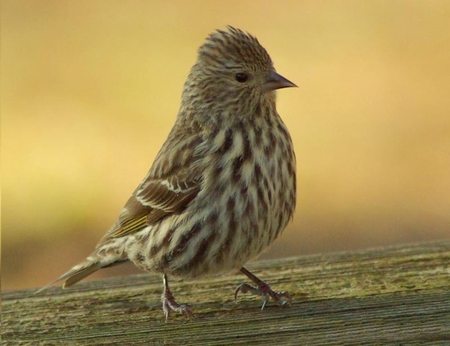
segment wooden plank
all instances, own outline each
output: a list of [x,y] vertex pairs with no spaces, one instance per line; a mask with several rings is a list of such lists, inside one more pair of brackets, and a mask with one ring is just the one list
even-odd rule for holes
[[450,345],[450,242],[438,242],[356,252],[338,253],[256,262],[247,267],[270,284],[274,289],[287,290],[293,294],[293,305],[287,308],[270,305],[262,311],[257,297],[242,294],[235,305],[233,294],[235,287],[246,279],[241,275],[226,275],[205,280],[187,281],[172,281],[171,289],[179,302],[189,302],[196,316],[190,320],[182,316],[172,315],[168,323],[164,321],[160,300],[162,285],[161,278],[144,274],[82,283],[66,290],[55,287],[34,296],[34,290],[3,292],[2,325],[2,344],[99,345],[150,345],[154,344],[175,345],[185,344],[216,345],[230,344],[287,345],[363,345],[367,344],[390,345]]

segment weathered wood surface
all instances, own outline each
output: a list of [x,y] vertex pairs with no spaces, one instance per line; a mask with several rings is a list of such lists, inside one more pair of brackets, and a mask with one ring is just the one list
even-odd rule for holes
[[188,281],[172,281],[172,291],[179,302],[190,302],[196,317],[191,320],[173,313],[168,323],[164,322],[160,301],[162,285],[160,278],[143,275],[116,278],[79,284],[65,291],[55,287],[34,296],[34,290],[3,292],[2,323],[2,344],[49,345],[210,345],[244,344],[250,345],[450,345],[450,241],[348,253],[336,253],[260,262],[248,266],[254,273],[270,283],[274,289],[287,290],[294,294],[292,307],[278,307],[271,304],[261,312],[258,297],[242,294],[235,305],[233,294],[235,286],[246,280],[242,275],[228,275],[206,280]]

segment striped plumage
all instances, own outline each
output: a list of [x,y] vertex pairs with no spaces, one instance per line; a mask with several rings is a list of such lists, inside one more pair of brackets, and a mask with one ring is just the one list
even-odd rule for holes
[[[283,230],[293,215],[296,195],[295,158],[290,136],[276,109],[275,89],[294,86],[291,82],[276,74],[270,57],[256,39],[240,30],[228,26],[227,31],[218,31],[210,35],[200,48],[197,61],[191,70],[184,87],[181,105],[176,122],[147,175],[123,208],[118,220],[98,244],[95,251],[86,260],[58,279],[65,280],[65,288],[101,268],[129,260],[144,270],[163,274],[165,281],[172,275],[188,278],[240,269],[247,261],[255,257],[270,245]],[[167,317],[170,309],[190,313],[187,307],[178,305],[173,299],[167,285],[164,309]],[[245,293],[250,286],[241,289]],[[261,293],[272,295],[273,291]]]

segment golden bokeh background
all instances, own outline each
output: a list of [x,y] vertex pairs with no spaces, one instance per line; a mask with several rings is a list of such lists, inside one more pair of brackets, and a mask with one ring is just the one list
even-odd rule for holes
[[[271,55],[279,72],[300,87],[278,92],[278,109],[289,128],[295,144],[298,163],[298,206],[294,220],[264,258],[356,249],[419,241],[450,238],[450,1],[381,0],[313,1],[116,1],[11,0],[1,3],[2,209],[2,289],[13,289],[42,286],[57,277],[90,253],[99,239],[112,224],[126,200],[145,174],[174,122],[185,77],[195,61],[197,48],[211,31],[229,24],[253,33]],[[136,271],[130,264],[97,273],[93,278]]]

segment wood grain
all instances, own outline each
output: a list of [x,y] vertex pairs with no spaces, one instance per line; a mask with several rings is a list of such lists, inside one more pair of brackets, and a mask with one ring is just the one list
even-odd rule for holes
[[160,301],[162,279],[145,274],[81,283],[64,291],[57,286],[34,296],[35,290],[3,292],[2,317],[2,344],[59,345],[225,345],[230,344],[257,345],[450,345],[450,241],[437,242],[355,252],[336,253],[256,262],[247,267],[275,289],[288,290],[293,296],[293,304],[289,307],[280,307],[270,304],[261,312],[259,297],[241,294],[235,304],[233,294],[235,286],[247,280],[241,275],[235,274],[194,281],[171,281],[171,288],[177,300],[182,303],[190,303],[196,318],[190,319],[174,314],[165,324]]

